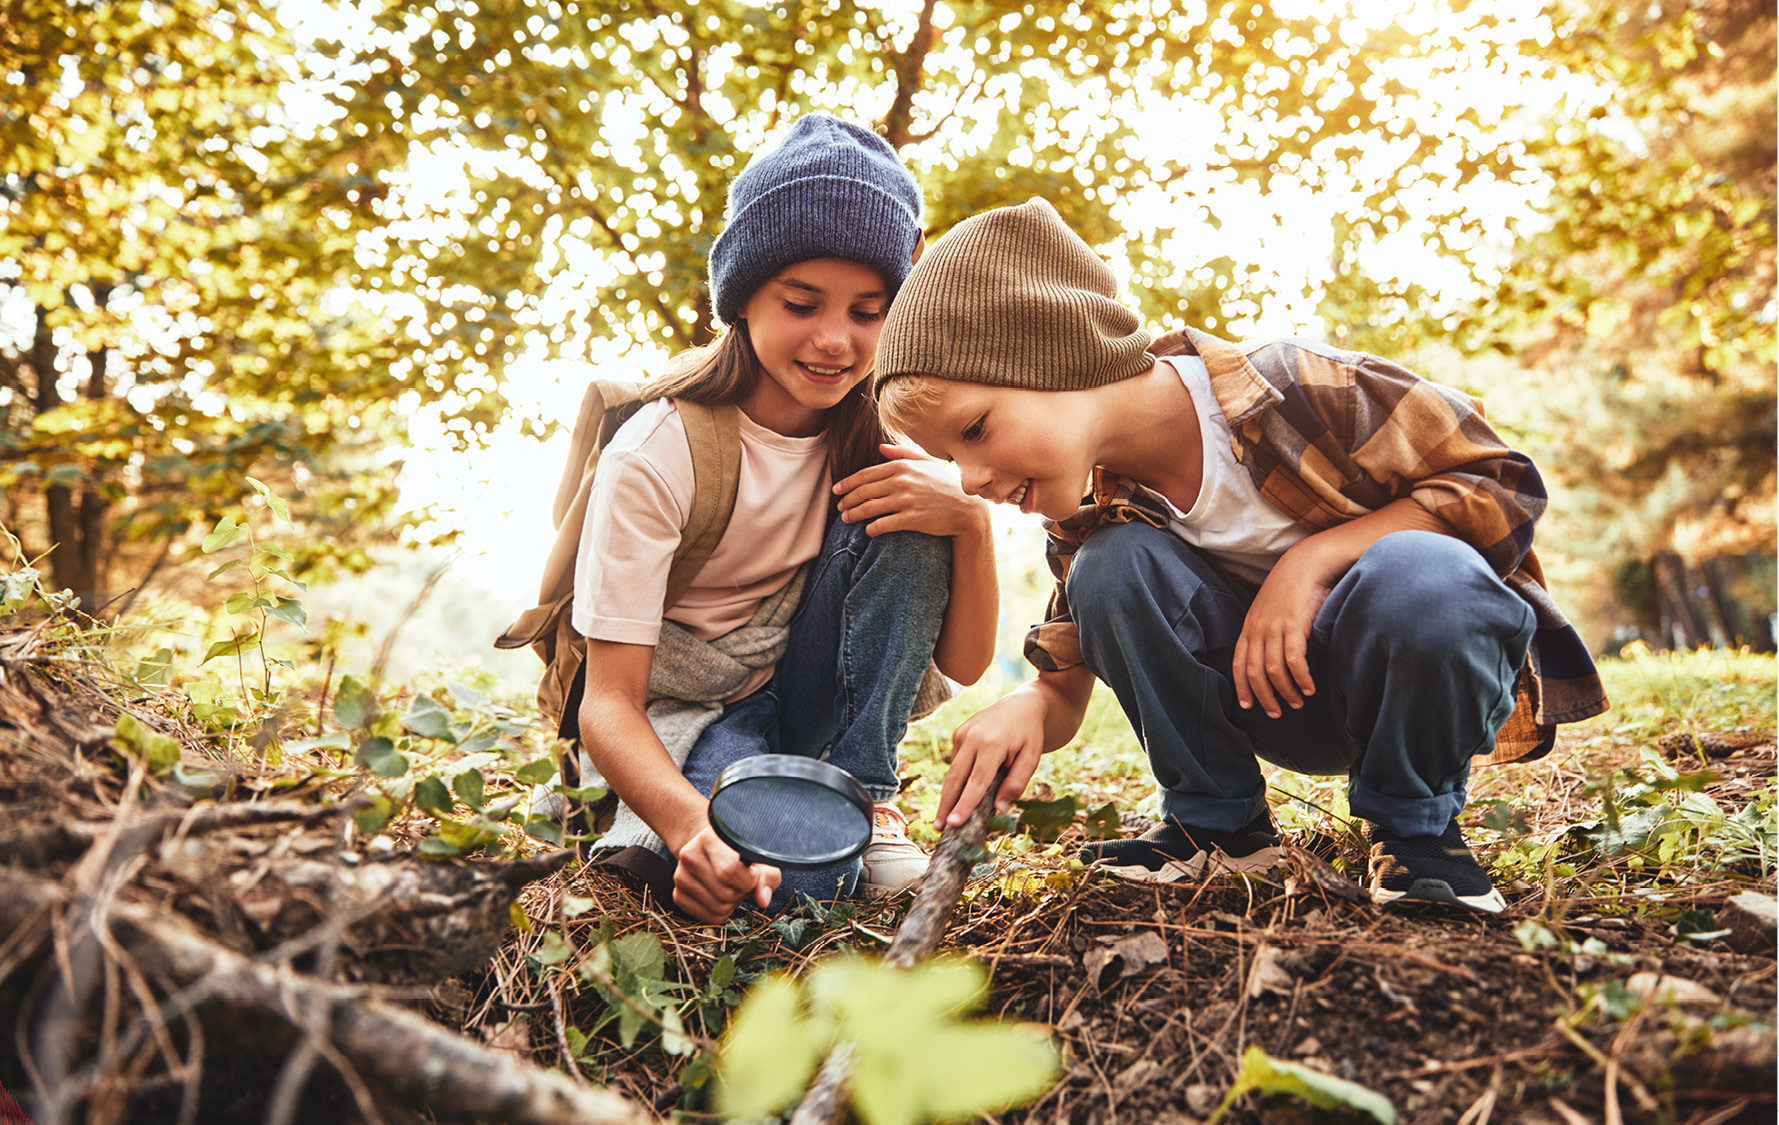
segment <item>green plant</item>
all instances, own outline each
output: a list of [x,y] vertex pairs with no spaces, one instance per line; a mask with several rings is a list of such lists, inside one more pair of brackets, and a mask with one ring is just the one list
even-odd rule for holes
[[1306,1100],[1318,1108],[1331,1109],[1343,1107],[1368,1114],[1384,1125],[1394,1125],[1397,1119],[1393,1105],[1382,1095],[1364,1086],[1338,1078],[1304,1066],[1273,1058],[1259,1047],[1249,1047],[1243,1056],[1241,1069],[1230,1089],[1205,1124],[1216,1125],[1236,1100],[1249,1092],[1290,1095]]
[[[205,576],[209,583],[238,571],[247,579],[248,589],[228,595],[222,606],[224,614],[251,619],[244,630],[231,627],[229,639],[213,642],[199,661],[200,666],[220,657],[234,657],[242,699],[256,704],[255,714],[277,707],[283,694],[273,686],[272,667],[293,668],[292,662],[269,655],[265,641],[268,624],[274,618],[303,629],[308,615],[299,598],[276,592],[278,582],[299,593],[307,590],[306,584],[290,575],[284,567],[295,559],[287,549],[257,537],[250,522],[225,514],[202,540],[200,550],[209,556],[246,540],[246,556],[226,561]],[[210,729],[232,729],[242,717],[240,711],[223,699],[219,682],[213,687],[187,688],[195,719]],[[256,478],[245,478],[277,520],[290,525],[287,503]],[[277,764],[283,759],[275,731],[267,743],[267,762]],[[257,654],[259,666],[258,684],[247,683],[247,653]]]
[[1029,1026],[959,1018],[982,1001],[986,991],[987,973],[974,962],[942,959],[904,970],[856,955],[843,955],[818,964],[801,983],[784,975],[766,978],[748,992],[723,1038],[719,1068],[719,1109],[729,1118],[774,1113],[792,1102],[807,1085],[822,1057],[837,1044],[850,1044],[855,1057],[848,1095],[865,1125],[912,1125],[916,1122],[962,1120],[1024,1103],[1047,1089],[1058,1068],[1057,1050],[1042,1031]]

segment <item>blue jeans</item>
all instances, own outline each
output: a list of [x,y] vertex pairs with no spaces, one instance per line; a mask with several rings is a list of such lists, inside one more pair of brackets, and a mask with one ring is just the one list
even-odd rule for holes
[[[898,790],[897,753],[922,676],[932,655],[949,597],[951,540],[912,532],[894,532],[870,538],[864,526],[832,518],[819,556],[813,561],[790,631],[786,652],[766,686],[727,707],[694,743],[684,767],[685,776],[707,797],[722,770],[734,762],[761,754],[783,753],[822,758],[851,772],[875,802],[887,800]],[[768,910],[776,912],[805,894],[822,902],[852,894],[861,868],[856,859],[847,864],[804,871],[787,870]]]
[[1259,759],[1305,774],[1347,774],[1350,812],[1401,836],[1438,835],[1463,807],[1471,756],[1492,746],[1495,732],[1513,708],[1515,680],[1533,634],[1534,615],[1467,544],[1447,536],[1413,530],[1390,534],[1377,541],[1340,580],[1315,618],[1306,656],[1317,691],[1297,711],[1284,704],[1279,719],[1238,707],[1231,675],[1233,651],[1256,590],[1224,573],[1210,558],[1169,532],[1135,522],[1097,530],[1073,557],[1066,587],[1088,667],[1114,691],[1150,759],[1166,817],[1188,826],[1224,831],[1239,829],[1265,808],[1265,789]]

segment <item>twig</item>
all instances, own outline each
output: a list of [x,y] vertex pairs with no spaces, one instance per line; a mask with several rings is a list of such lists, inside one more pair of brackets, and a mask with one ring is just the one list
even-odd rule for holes
[[[994,808],[994,798],[1005,778],[1004,766],[964,824],[944,829],[914,902],[884,956],[885,964],[909,969],[936,950],[987,834],[987,825]],[[843,1120],[848,1102],[846,1090],[855,1059],[851,1044],[842,1043],[831,1049],[791,1120],[790,1125],[838,1125]]]

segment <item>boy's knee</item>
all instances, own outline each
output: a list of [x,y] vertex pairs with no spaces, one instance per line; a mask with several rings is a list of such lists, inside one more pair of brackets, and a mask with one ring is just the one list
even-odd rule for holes
[[1084,542],[1071,560],[1065,589],[1075,621],[1085,625],[1112,619],[1133,603],[1150,601],[1149,588],[1160,580],[1165,568],[1163,553],[1172,547],[1170,535],[1141,522],[1103,526]]
[[1350,574],[1350,586],[1343,603],[1343,611],[1376,622],[1388,622],[1394,645],[1403,650],[1438,650],[1475,631],[1515,633],[1530,623],[1530,608],[1496,576],[1475,548],[1454,537],[1425,531],[1405,531],[1389,534],[1371,546]]

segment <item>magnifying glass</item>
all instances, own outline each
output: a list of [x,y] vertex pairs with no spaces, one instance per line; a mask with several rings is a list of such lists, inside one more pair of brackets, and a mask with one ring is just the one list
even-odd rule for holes
[[766,754],[744,759],[725,768],[716,779],[709,802],[708,819],[717,836],[741,855],[744,861],[794,869],[820,868],[847,862],[863,853],[869,843],[872,827],[872,803],[862,785],[844,769],[816,759],[786,754]]

